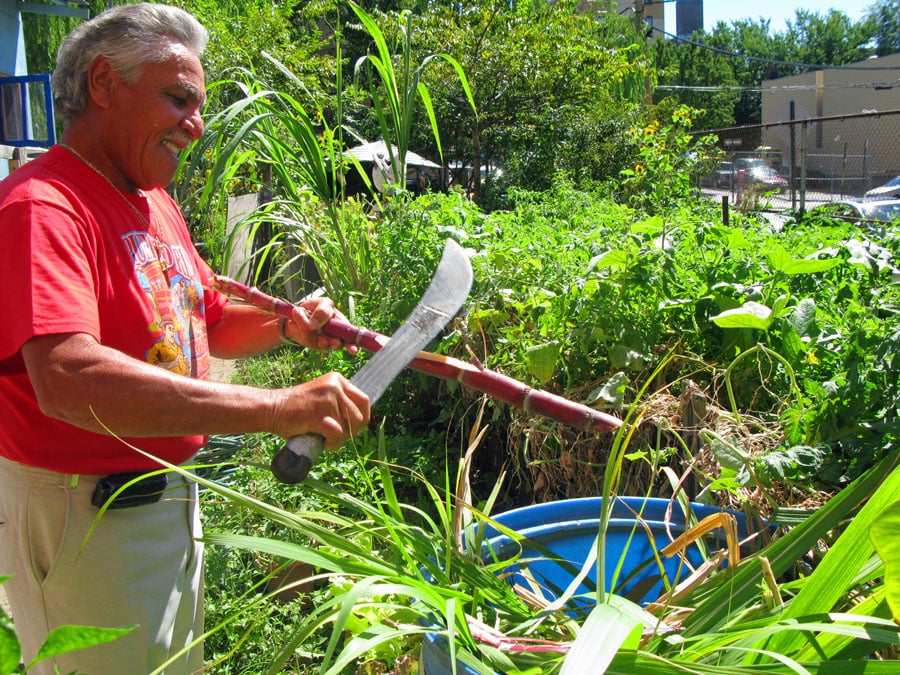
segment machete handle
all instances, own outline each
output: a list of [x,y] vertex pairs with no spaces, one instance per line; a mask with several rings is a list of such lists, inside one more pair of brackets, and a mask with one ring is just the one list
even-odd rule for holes
[[271,468],[274,475],[281,483],[294,484],[304,480],[315,461],[324,449],[324,438],[316,433],[291,437],[284,446],[274,457],[271,463]]

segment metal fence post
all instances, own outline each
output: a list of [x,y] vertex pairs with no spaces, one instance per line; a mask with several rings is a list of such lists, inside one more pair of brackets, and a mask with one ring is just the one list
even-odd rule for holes
[[808,120],[804,120],[801,124],[801,129],[800,168],[801,173],[800,180],[800,199],[799,214],[801,219],[805,211],[806,190],[808,139]]

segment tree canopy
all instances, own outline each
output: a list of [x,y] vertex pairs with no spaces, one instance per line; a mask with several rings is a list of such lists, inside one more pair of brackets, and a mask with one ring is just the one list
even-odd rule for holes
[[[625,133],[629,127],[664,118],[680,104],[695,110],[694,126],[708,129],[761,122],[761,82],[819,67],[837,66],[900,51],[900,0],[877,0],[863,19],[855,22],[838,9],[822,14],[799,9],[783,30],[775,31],[767,19],[719,22],[710,33],[697,32],[688,40],[659,39],[651,42],[629,16],[620,16],[612,0],[544,2],[413,0],[367,0],[359,4],[377,19],[388,38],[399,41],[407,23],[400,20],[400,11],[413,13],[410,57],[419,62],[429,54],[447,54],[461,64],[472,86],[477,116],[454,77],[441,76],[441,65],[434,68],[428,83],[448,160],[472,166],[485,162],[503,165],[506,182],[531,189],[548,188],[559,171],[579,180],[597,181],[616,176],[629,162]],[[296,4],[251,0],[187,0],[179,4],[196,15],[209,29],[212,38],[203,62],[210,82],[225,78],[236,65],[253,71],[275,88],[286,88],[331,126],[345,123],[370,141],[378,135],[370,99],[353,85],[353,65],[373,47],[345,2],[326,0]],[[57,46],[76,20],[25,13],[27,57],[31,73],[52,71]],[[424,121],[411,132],[416,151],[438,158],[434,141]],[[228,104],[229,91],[214,90],[207,110],[212,113]],[[346,103],[336,121],[332,103],[337,85],[342,87]],[[108,3],[103,0],[91,0],[91,11],[100,12]],[[292,77],[273,65],[280,62]]]
[[761,95],[758,89],[764,80],[794,75],[810,70],[844,65],[900,51],[900,0],[878,0],[860,22],[854,22],[844,12],[834,9],[823,14],[799,9],[783,31],[774,31],[768,19],[734,21],[729,24],[720,21],[710,33],[696,33],[687,41],[657,41],[654,45],[655,66],[658,70],[661,91],[681,102],[707,111],[701,121],[708,128],[761,123]]

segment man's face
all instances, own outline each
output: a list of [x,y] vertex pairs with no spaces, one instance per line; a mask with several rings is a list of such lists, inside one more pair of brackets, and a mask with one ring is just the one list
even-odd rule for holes
[[110,120],[109,126],[108,152],[128,189],[164,187],[170,183],[177,168],[180,153],[203,134],[203,124],[200,113],[205,99],[204,72],[197,57],[180,45],[168,60],[146,65],[135,83],[127,84],[120,79],[107,112]]

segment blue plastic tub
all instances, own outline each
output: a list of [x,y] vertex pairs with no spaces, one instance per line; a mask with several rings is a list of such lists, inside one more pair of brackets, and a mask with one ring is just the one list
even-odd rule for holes
[[[678,504],[665,499],[615,498],[604,542],[605,591],[622,595],[636,602],[646,603],[657,599],[664,590],[663,573],[672,587],[684,580],[705,558],[697,544],[688,548],[685,561],[679,556],[656,559],[654,554],[687,529],[686,523],[695,523],[723,509],[692,503],[690,521]],[[482,557],[506,560],[519,555],[518,561],[507,570],[509,583],[517,583],[529,588],[529,582],[517,569],[527,568],[528,575],[536,581],[546,598],[555,599],[568,587],[587,559],[599,531],[602,498],[583,498],[536,505],[513,510],[494,516],[494,520],[530,541],[518,543],[489,524],[485,527]],[[424,675],[448,675],[452,672],[446,637],[429,633],[423,644],[419,671]],[[592,564],[590,572],[578,590],[578,594],[595,592],[597,566]],[[741,540],[754,530],[744,514],[729,511],[736,519]],[[726,547],[724,532],[716,531],[704,540],[710,551]],[[569,606],[573,613],[590,609],[590,598],[579,598]],[[457,674],[476,675],[477,671],[457,661]],[[621,568],[613,588],[613,576],[621,560]]]

